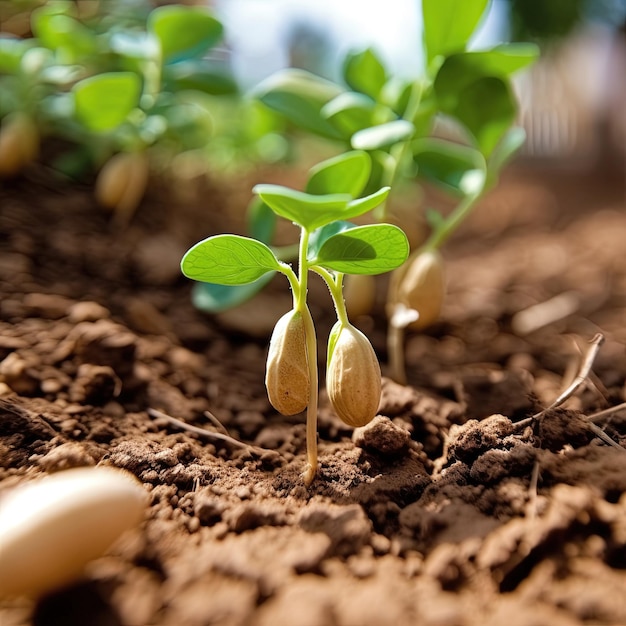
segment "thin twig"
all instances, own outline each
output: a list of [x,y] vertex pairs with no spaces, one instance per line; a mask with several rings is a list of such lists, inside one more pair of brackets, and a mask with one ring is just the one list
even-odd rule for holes
[[210,420],[213,425],[217,428],[224,434],[229,437],[231,436],[227,429],[214,414],[207,410],[205,410],[204,413],[205,417]]
[[595,424],[601,422],[626,409],[626,402],[620,404],[613,407],[608,408],[596,413],[586,417],[586,420]]
[[596,436],[609,445],[626,453],[626,450],[620,444],[615,441],[610,437],[599,427],[595,424],[585,421],[587,426]]
[[215,439],[229,443],[232,445],[246,449],[252,452],[261,453],[267,452],[265,449],[247,444],[225,434],[207,430],[187,423],[174,417],[152,408],[148,408],[147,412],[151,417],[163,419],[167,421],[172,425],[184,430],[191,432],[210,439]]
[[533,423],[541,420],[545,413],[559,407],[575,393],[578,389],[586,380],[589,375],[590,371],[599,349],[604,341],[604,337],[601,333],[597,333],[590,342],[590,347],[582,362],[578,373],[570,385],[547,407],[530,417],[515,423],[515,430],[520,430]]
[[594,361],[600,348],[604,341],[604,337],[601,333],[597,333],[590,342],[590,346],[584,358],[579,371],[577,375],[571,384],[546,408],[534,415],[531,419],[536,420],[540,419],[543,414],[560,406],[574,394],[578,389],[587,379]]

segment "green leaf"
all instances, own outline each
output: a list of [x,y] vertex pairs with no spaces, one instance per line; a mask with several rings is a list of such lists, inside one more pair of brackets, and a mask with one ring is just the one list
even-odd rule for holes
[[390,191],[390,187],[386,186],[362,198],[356,199],[349,202],[347,207],[342,216],[342,219],[350,219],[361,215],[375,208],[385,201]]
[[376,101],[387,79],[386,71],[381,61],[372,48],[368,48],[360,52],[352,52],[347,55],[343,67],[343,75],[346,82],[353,90],[365,94]]
[[388,147],[408,139],[413,135],[415,129],[412,123],[405,120],[396,120],[361,130],[354,134],[351,139],[351,144],[354,149],[365,150],[376,150]]
[[334,194],[314,195],[277,185],[263,184],[254,186],[253,190],[276,214],[297,224],[311,231],[333,221],[342,218],[352,198],[347,194]]
[[532,43],[510,43],[498,45],[489,50],[465,52],[447,59],[446,63],[457,56],[461,57],[462,62],[466,69],[472,68],[474,72],[501,77],[508,76],[527,67],[536,61],[539,56],[539,47]]
[[223,32],[222,24],[212,15],[211,11],[202,7],[191,7],[175,5],[157,7],[149,15],[147,25],[148,31],[156,36],[160,43],[163,63],[168,64],[202,56],[207,50],[211,48],[222,38]]
[[84,57],[96,53],[98,47],[95,33],[86,27],[80,22],[69,15],[55,12],[48,7],[44,7],[34,12],[31,19],[33,31],[41,44],[51,50],[60,51],[67,56],[63,61],[72,63],[82,61],[84,62]]
[[407,259],[409,252],[409,244],[406,236],[400,228],[387,224],[375,224],[352,228],[337,234],[327,239],[321,247],[313,263],[341,273],[356,274],[380,274],[399,267]]
[[436,57],[440,55],[446,55],[464,50],[467,43],[477,26],[489,3],[489,0],[422,0],[422,6],[424,30],[424,42],[429,63]]
[[515,120],[517,112],[516,103],[509,84],[498,78],[492,77],[485,77],[473,83],[463,90],[460,99],[452,113],[470,132],[475,139],[482,153],[487,156],[491,153],[505,133]]
[[164,69],[164,83],[174,91],[187,90],[194,90],[213,95],[229,95],[237,93],[238,87],[233,77],[225,68],[212,66],[205,60],[191,60],[168,66]]
[[141,88],[140,78],[136,74],[129,72],[112,72],[98,75],[85,79],[76,84],[73,89],[76,116],[88,129],[98,132],[105,132],[113,129],[125,121],[132,110],[138,106]]
[[200,310],[207,313],[218,313],[235,307],[249,300],[271,281],[276,272],[268,272],[253,282],[242,285],[222,285],[211,283],[199,283],[194,285],[192,291],[192,301],[195,307]]
[[425,138],[417,141],[413,144],[414,161],[418,168],[418,175],[436,184],[457,195],[471,195],[481,191],[485,181],[486,167],[485,160],[481,153],[470,147],[461,145],[445,140],[433,138]]
[[288,120],[299,127],[327,138],[339,139],[343,136],[330,122],[321,115],[321,110],[323,106],[342,92],[341,88],[335,84],[303,70],[293,69],[285,69],[276,73],[260,83],[253,91],[253,95],[267,106],[282,115]]
[[465,52],[452,55],[445,59],[438,71],[433,84],[439,105],[445,110],[455,106],[460,99],[464,90],[473,83],[485,77],[496,77],[506,80],[510,75],[534,62],[538,55],[538,48],[533,44],[504,44],[487,51],[473,52]]
[[339,233],[356,227],[356,225],[347,221],[339,220],[330,223],[312,232],[310,236],[307,254],[308,260],[316,258],[320,249],[327,239]]
[[371,160],[368,154],[362,151],[350,151],[324,161],[311,168],[306,188],[307,193],[319,195],[323,194],[340,193],[348,194],[353,198],[357,196],[362,192],[369,177],[371,169]]
[[305,228],[310,232],[336,220],[347,220],[363,214],[371,210],[383,202],[390,191],[390,187],[385,187],[368,196],[354,200],[347,194],[334,194],[314,195],[277,185],[256,185],[253,189],[261,198],[277,214]]
[[184,275],[194,280],[225,285],[240,285],[253,282],[268,272],[280,269],[279,261],[268,246],[254,239],[230,234],[223,234],[210,237],[196,244],[185,253],[181,262],[181,270]]
[[372,99],[365,95],[353,92],[345,92],[340,94],[322,107],[320,112],[321,116],[329,121],[345,138],[349,138],[356,132],[362,129],[370,127],[373,123],[373,119],[376,108],[376,104]]

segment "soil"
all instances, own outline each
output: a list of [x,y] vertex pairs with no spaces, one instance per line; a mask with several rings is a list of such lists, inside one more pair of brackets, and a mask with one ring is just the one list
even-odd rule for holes
[[[157,180],[129,227],[118,231],[93,201],[89,187],[64,187],[38,169],[0,189],[0,490],[9,489],[36,476],[76,466],[113,465],[135,473],[152,497],[142,526],[124,536],[107,555],[89,564],[83,581],[39,599],[5,601],[0,607],[2,625],[341,626],[444,626],[626,624],[626,410],[597,419],[597,426],[618,445],[610,447],[591,430],[589,416],[626,402],[626,217],[622,171],[603,168],[595,171],[517,165],[445,248],[450,292],[440,321],[426,332],[407,337],[408,386],[384,378],[380,416],[356,432],[335,418],[323,391],[319,411],[320,472],[308,490],[301,482],[305,443],[304,416],[282,417],[270,407],[264,389],[264,359],[272,324],[289,306],[290,296],[281,282],[231,315],[207,316],[195,310],[190,301],[191,284],[179,275],[179,259],[189,245],[210,234],[239,229],[250,181],[190,182],[175,193]],[[589,375],[571,399],[533,420],[527,419],[550,405],[574,378],[596,332],[605,336]],[[355,320],[369,334],[386,368],[383,278],[377,314]],[[333,321],[325,288],[314,281],[310,288],[322,343]],[[216,433],[209,411],[246,448],[178,428],[161,413]]]

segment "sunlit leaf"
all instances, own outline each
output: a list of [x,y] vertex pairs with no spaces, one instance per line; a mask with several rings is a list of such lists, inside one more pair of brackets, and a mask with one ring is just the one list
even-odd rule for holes
[[490,0],[422,0],[422,6],[424,30],[424,42],[429,62],[439,55],[446,55],[464,50],[467,43],[477,26],[488,5]]
[[254,239],[230,234],[212,236],[196,244],[186,252],[181,262],[181,269],[184,275],[194,280],[225,285],[240,285],[253,282],[268,272],[280,269],[279,262],[268,246]]
[[350,201],[341,219],[350,219],[364,214],[375,208],[385,201],[390,191],[390,187],[386,186],[362,198],[357,199]]
[[362,192],[369,177],[371,168],[371,160],[368,154],[362,151],[350,151],[322,162],[311,168],[305,192],[313,194],[346,193],[354,198]]
[[199,57],[212,47],[222,38],[223,32],[222,24],[214,17],[209,9],[201,7],[192,7],[177,5],[169,5],[156,8],[149,15],[147,25],[148,31],[156,36],[160,43],[163,62],[167,64]]
[[413,146],[414,161],[418,168],[418,175],[436,184],[457,195],[470,195],[480,192],[484,184],[486,167],[484,158],[480,152],[470,147],[435,138],[426,138],[416,141]]
[[303,70],[293,69],[285,69],[276,73],[260,83],[253,91],[253,95],[270,108],[284,116],[288,120],[301,128],[328,138],[340,139],[343,135],[320,113],[324,105],[341,93],[341,89],[335,84]]
[[376,103],[369,97],[365,95],[353,92],[343,92],[323,106],[320,112],[322,117],[328,120],[344,137],[348,139],[356,132],[372,125],[374,113],[376,109]]
[[372,48],[368,48],[362,51],[349,53],[346,57],[343,67],[343,75],[346,82],[353,90],[368,95],[376,101],[387,79],[386,71],[379,57]]
[[389,193],[390,187],[383,188],[368,196],[353,200],[349,194],[333,194],[315,195],[294,190],[283,186],[262,184],[254,187],[253,191],[259,195],[263,201],[269,205],[275,213],[305,228],[310,232],[336,220],[348,220],[368,212],[383,202]]
[[400,228],[387,224],[376,224],[352,228],[339,233],[328,238],[321,247],[313,263],[342,273],[355,274],[380,274],[399,267],[407,259],[409,252],[409,244],[406,236]]
[[111,130],[125,121],[132,110],[138,106],[141,87],[140,79],[136,74],[128,72],[112,72],[94,76],[81,81],[74,86],[73,91],[76,117],[90,130],[100,132]]
[[352,197],[347,194],[333,194],[315,195],[276,185],[262,184],[254,187],[253,191],[278,215],[311,231],[335,220],[342,218]]
[[354,149],[365,150],[376,150],[387,147],[408,139],[413,135],[415,129],[411,122],[404,120],[396,120],[361,130],[354,134],[351,139],[351,144]]

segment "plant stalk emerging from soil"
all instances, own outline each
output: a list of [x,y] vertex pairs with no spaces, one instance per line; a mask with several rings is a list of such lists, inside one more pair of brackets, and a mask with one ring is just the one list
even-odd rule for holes
[[216,235],[198,243],[185,254],[181,263],[182,272],[191,279],[222,285],[239,286],[263,279],[270,271],[285,274],[292,290],[293,306],[277,323],[270,341],[266,371],[266,385],[270,402],[279,412],[288,415],[307,410],[307,463],[303,476],[306,485],[311,483],[317,471],[318,356],[315,325],[308,306],[308,273],[313,270],[327,283],[338,319],[329,338],[327,364],[330,401],[339,417],[352,426],[363,426],[375,416],[380,399],[381,380],[380,367],[369,340],[349,322],[342,291],[344,274],[372,275],[398,268],[408,257],[409,245],[403,230],[389,224],[358,226],[345,220],[357,217],[379,206],[387,196],[390,188],[384,187],[366,197],[359,197],[369,177],[371,161],[367,152],[351,151],[312,167],[306,193],[276,185],[257,185],[254,190],[265,204],[277,215],[291,221],[300,229],[297,273],[288,263],[281,261],[273,250],[260,240],[231,234]]

